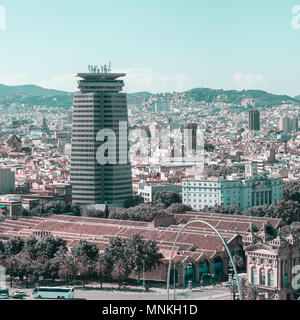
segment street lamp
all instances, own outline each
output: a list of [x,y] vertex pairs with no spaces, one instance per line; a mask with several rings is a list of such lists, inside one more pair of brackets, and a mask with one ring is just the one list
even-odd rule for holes
[[240,300],[243,300],[242,296],[240,282],[235,263],[227,244],[224,238],[223,237],[216,228],[209,223],[205,221],[199,219],[190,221],[183,226],[181,227],[176,236],[172,250],[169,262],[167,280],[167,288],[168,300],[170,299],[169,295],[170,281],[170,275],[172,259],[176,245],[178,239],[184,229],[189,225],[193,223],[202,223],[208,226],[215,231],[222,241],[226,249],[231,261],[236,277]]
[[174,284],[174,300],[176,300],[176,265],[174,260],[174,280],[173,278]]
[[145,278],[145,260],[141,261],[143,262],[143,281],[144,291],[146,291]]

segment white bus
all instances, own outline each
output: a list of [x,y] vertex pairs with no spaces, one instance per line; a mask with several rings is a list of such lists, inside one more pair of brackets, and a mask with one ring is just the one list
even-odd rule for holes
[[36,299],[72,299],[74,296],[74,288],[61,288],[41,287],[37,287],[33,289],[32,297]]

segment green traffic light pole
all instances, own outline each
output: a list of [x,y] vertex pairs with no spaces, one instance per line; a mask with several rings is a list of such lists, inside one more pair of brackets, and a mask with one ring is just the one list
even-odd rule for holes
[[236,277],[240,300],[244,299],[243,298],[242,296],[240,282],[238,274],[235,263],[228,246],[225,240],[218,230],[213,226],[207,222],[199,219],[195,220],[194,220],[187,223],[182,227],[181,227],[176,236],[172,250],[169,262],[168,270],[167,283],[167,288],[168,300],[170,300],[169,292],[170,286],[170,276],[172,260],[176,245],[178,239],[184,229],[189,225],[193,223],[202,223],[208,226],[216,232],[217,234],[221,239],[226,249],[231,261]]

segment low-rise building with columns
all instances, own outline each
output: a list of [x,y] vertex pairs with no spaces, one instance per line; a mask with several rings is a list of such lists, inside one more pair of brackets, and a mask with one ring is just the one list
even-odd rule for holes
[[279,175],[272,175],[266,172],[259,174],[257,172],[257,163],[246,164],[245,174],[235,174],[225,177],[208,177],[204,176],[193,179],[184,179],[182,182],[182,202],[196,210],[200,210],[206,207],[213,207],[217,205],[221,205],[225,206],[234,205],[241,211],[254,206],[267,205],[279,200],[283,199],[283,178]]

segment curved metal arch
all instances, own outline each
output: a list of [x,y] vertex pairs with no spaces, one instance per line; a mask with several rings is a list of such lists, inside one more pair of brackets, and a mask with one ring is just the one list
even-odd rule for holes
[[230,258],[236,277],[240,300],[243,300],[242,296],[240,282],[238,274],[235,263],[228,246],[225,240],[218,230],[213,226],[209,223],[200,219],[199,219],[188,222],[184,225],[178,232],[175,239],[170,258],[169,262],[168,271],[167,281],[167,285],[168,301],[169,299],[169,289],[170,275],[171,269],[172,259],[175,249],[177,241],[183,230],[189,225],[193,223],[202,223],[208,226],[215,231],[222,241]]

